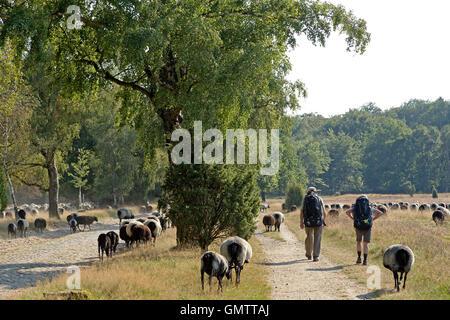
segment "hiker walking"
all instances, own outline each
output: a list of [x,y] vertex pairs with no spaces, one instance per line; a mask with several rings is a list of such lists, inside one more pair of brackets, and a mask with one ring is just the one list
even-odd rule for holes
[[305,230],[306,234],[305,245],[306,256],[310,261],[312,255],[314,261],[319,261],[323,225],[325,227],[326,212],[323,204],[323,200],[317,195],[316,187],[309,187],[304,198],[303,204],[300,215],[300,228]]
[[357,198],[353,208],[346,211],[347,216],[351,218],[354,222],[354,226],[356,234],[356,245],[358,257],[356,263],[359,264],[361,263],[361,242],[363,242],[364,252],[364,256],[363,265],[367,265],[368,248],[371,238],[371,232],[373,221],[384,214],[380,210],[371,207],[368,199],[366,195],[362,195]]

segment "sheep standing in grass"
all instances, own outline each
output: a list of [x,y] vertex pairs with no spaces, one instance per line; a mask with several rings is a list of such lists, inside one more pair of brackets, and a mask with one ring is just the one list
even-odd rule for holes
[[[383,258],[383,263],[384,267],[392,271],[394,277],[395,287],[399,292],[402,279],[404,273],[404,278],[403,289],[405,289],[407,275],[410,271],[414,263],[414,255],[411,249],[405,245],[398,244],[390,246],[384,253]],[[400,272],[400,280],[398,277],[398,272]]]
[[126,233],[130,240],[130,246],[132,246],[134,242],[138,245],[142,240],[145,243],[150,240],[151,236],[151,232],[149,228],[140,222],[136,221],[137,222],[130,222],[130,223],[126,225]]
[[20,209],[17,214],[20,219],[26,219],[26,211],[22,209]]
[[[227,259],[230,269],[234,268],[236,273],[236,286],[238,286],[240,282],[240,273],[243,269],[245,263],[249,263],[252,256],[252,248],[249,243],[245,240],[237,236],[235,236],[226,239],[220,246],[220,254],[224,256]],[[229,279],[231,280],[231,270]]]
[[204,291],[204,272],[209,276],[209,286],[211,291],[211,281],[213,276],[217,278],[219,284],[218,291],[223,291],[222,280],[225,275],[229,280],[231,277],[231,270],[229,267],[228,262],[225,257],[217,253],[210,251],[203,253],[201,260],[201,275],[202,291]]
[[270,215],[265,215],[263,218],[263,223],[266,228],[266,232],[271,231],[272,226],[276,225],[275,224],[275,220],[274,216]]
[[[109,257],[113,254],[110,253],[112,252],[111,243],[111,239],[106,234],[102,233],[98,236],[98,250],[99,258],[102,262],[103,261],[103,257],[105,252],[106,252],[106,256]],[[100,254],[101,251],[101,256]]]
[[109,232],[105,234],[110,238],[111,242],[111,255],[112,257],[112,252],[116,253],[116,249],[119,241],[119,237],[116,232],[112,231]]
[[119,219],[119,223],[121,223],[123,219],[134,219],[134,216],[131,210],[126,208],[122,208],[118,210],[117,214]]
[[34,222],[34,225],[37,230],[41,233],[43,233],[43,230],[46,228],[47,224],[45,219],[41,218],[37,218]]
[[377,209],[382,212],[383,212],[383,214],[387,213],[387,209],[388,210],[386,206],[381,204],[377,206]]
[[339,211],[336,209],[332,209],[328,211],[328,215],[331,217],[334,217],[335,218],[339,216]]
[[283,222],[284,224],[285,217],[284,219],[284,215],[280,212],[275,212],[272,214],[275,220],[275,231],[279,230],[278,231],[280,232],[280,227]]
[[149,219],[143,224],[148,227],[151,232],[152,242],[154,246],[156,242],[156,238],[159,237],[162,231],[162,227],[159,221],[160,220]]
[[437,224],[435,225],[442,225],[445,219],[449,217],[450,215],[450,211],[444,207],[438,206],[434,212],[433,212],[432,217],[433,221]]
[[69,225],[70,230],[71,228],[72,233],[75,233],[78,226],[78,224],[76,220],[75,219],[71,219],[71,221],[70,219],[68,223]]
[[29,227],[29,222],[26,220],[21,218],[17,220],[17,228],[21,235],[21,237],[26,237],[27,231]]
[[431,210],[431,208],[429,204],[423,204],[419,206],[419,211],[422,211]]
[[131,238],[128,235],[126,231],[126,230],[128,223],[121,225],[120,230],[119,228],[119,233],[120,239],[122,239],[125,243],[127,248],[128,247],[129,247],[131,242]]
[[11,239],[12,237],[13,234],[16,239],[17,235],[17,226],[13,223],[9,223],[8,226],[8,235]]

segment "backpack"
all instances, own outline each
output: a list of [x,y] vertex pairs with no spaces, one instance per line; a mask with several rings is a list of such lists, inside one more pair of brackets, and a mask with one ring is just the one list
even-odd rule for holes
[[315,193],[310,193],[305,196],[304,203],[304,208],[303,212],[304,216],[304,223],[306,227],[317,227],[322,226],[323,222],[322,209],[322,203],[319,197]]
[[354,225],[355,228],[361,230],[367,230],[371,228],[372,226],[372,210],[370,206],[369,201],[367,197],[359,197],[357,199],[353,209]]

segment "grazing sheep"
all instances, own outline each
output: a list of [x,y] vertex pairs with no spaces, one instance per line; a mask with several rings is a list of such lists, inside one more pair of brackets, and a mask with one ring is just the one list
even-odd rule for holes
[[149,219],[143,224],[148,227],[151,232],[152,242],[154,246],[156,242],[156,238],[160,235],[162,231],[162,227],[159,221],[160,220]]
[[325,203],[324,208],[328,210],[329,208],[330,210],[330,205],[326,204]]
[[262,203],[260,206],[260,210],[261,212],[265,212],[268,208],[270,208],[269,204],[265,203]]
[[419,206],[419,211],[431,210],[431,208],[429,204],[423,204]]
[[385,214],[385,212],[386,214],[388,210],[386,206],[381,204],[377,206],[377,209]]
[[400,209],[403,210],[408,210],[409,206],[408,204],[404,203],[401,205],[400,204]]
[[400,208],[400,204],[398,203],[393,203],[391,207],[391,209],[395,210],[399,210]]
[[151,206],[149,202],[147,202],[146,205],[146,212],[152,212],[153,211],[153,207]]
[[432,219],[435,223],[437,225],[442,225],[444,221],[446,216],[445,215],[442,211],[438,210],[435,210],[432,215]]
[[417,205],[419,204],[411,204],[410,209],[412,211],[417,211],[419,206]]
[[90,225],[95,222],[99,222],[98,221],[97,217],[93,216],[79,216],[75,217],[75,221],[76,220],[78,224],[78,227],[80,230],[79,226],[82,225],[84,226],[83,231],[85,230],[86,224],[89,228],[89,230],[91,230]]
[[351,205],[347,204],[344,204],[343,207],[344,210],[347,210],[351,208]]
[[203,253],[201,260],[201,275],[202,291],[204,291],[204,272],[209,276],[209,286],[211,291],[211,280],[213,276],[217,278],[219,284],[218,291],[223,291],[222,279],[225,275],[229,280],[231,277],[231,270],[233,270],[229,268],[228,262],[225,257],[217,253],[210,251]]
[[440,206],[439,205],[436,209],[437,211],[441,211],[442,212],[446,215],[448,215],[446,216],[450,215],[450,211],[444,207]]
[[16,239],[17,235],[17,226],[13,223],[9,223],[8,226],[8,236],[12,238],[12,236],[13,234]]
[[118,210],[117,213],[119,219],[119,223],[121,223],[122,219],[134,219],[134,216],[131,210],[126,208],[122,208]]
[[[105,252],[106,252],[106,256],[109,257],[113,254],[110,253],[112,252],[111,243],[111,239],[106,234],[102,233],[98,236],[98,250],[99,258],[102,262],[103,261],[103,257]],[[101,255],[100,257],[100,253],[101,251]]]
[[12,212],[7,211],[4,215],[5,219],[12,219],[13,217],[13,216]]
[[43,233],[43,230],[46,228],[47,224],[45,219],[41,218],[37,218],[34,222],[34,225],[37,230],[41,233]]
[[447,209],[450,209],[450,204],[449,202],[446,206]]
[[59,215],[63,215],[64,214],[64,210],[66,209],[62,208],[58,208],[58,213]]
[[296,205],[292,205],[290,208],[290,212],[296,211],[297,210],[297,206]]
[[275,231],[280,231],[280,227],[282,223],[283,223],[285,219],[283,214],[280,212],[275,212],[272,214],[275,220]]
[[440,207],[444,207],[445,209],[446,205],[446,204],[442,202],[438,204]]
[[265,215],[263,218],[263,223],[266,228],[266,232],[271,231],[273,225],[274,227],[276,220],[275,219],[273,215]]
[[286,203],[282,203],[282,210],[287,210],[287,206]]
[[166,229],[171,227],[171,222],[169,218],[164,214],[159,217],[159,221],[162,228],[162,231],[165,231]]
[[139,212],[142,213],[146,213],[147,211],[147,209],[145,205],[141,206],[140,205]]
[[328,215],[331,217],[338,217],[339,215],[339,211],[336,209],[332,209],[328,211]]
[[436,203],[432,203],[430,206],[430,207],[432,210],[436,210],[438,206],[438,204]]
[[109,231],[109,232],[105,234],[110,238],[111,242],[111,250],[110,252],[112,257],[112,252],[116,253],[116,249],[119,241],[119,237],[116,232],[112,231]]
[[[384,267],[392,271],[394,277],[395,287],[399,292],[402,279],[404,273],[404,278],[403,289],[405,289],[407,275],[410,271],[414,263],[414,255],[411,249],[405,245],[398,244],[390,246],[384,253],[383,258],[383,263]],[[400,272],[400,279],[398,279],[398,272]]]
[[38,215],[39,213],[38,209],[34,208],[31,210],[31,215],[34,216]]
[[26,220],[21,218],[17,220],[17,228],[21,235],[21,237],[26,237],[26,234],[29,227],[29,222]]
[[[230,269],[234,268],[236,273],[236,287],[240,282],[240,273],[243,269],[245,263],[249,263],[252,256],[252,248],[249,243],[245,240],[237,236],[235,236],[226,239],[220,246],[220,254],[224,256],[227,260],[229,264]],[[231,270],[230,272],[230,281],[231,279]]]

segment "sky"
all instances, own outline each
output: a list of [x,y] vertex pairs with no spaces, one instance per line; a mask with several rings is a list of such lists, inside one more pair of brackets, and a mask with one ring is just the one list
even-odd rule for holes
[[342,5],[367,22],[367,28],[371,35],[371,40],[365,53],[361,55],[346,51],[345,36],[333,33],[324,47],[314,46],[304,37],[300,37],[296,48],[289,52],[292,65],[292,70],[288,77],[291,80],[300,80],[305,83],[309,97],[300,101],[302,108],[297,114],[313,112],[327,116],[345,113],[349,109],[359,107],[370,102],[374,103],[383,110],[393,107],[397,107],[413,98],[433,101],[440,97],[450,101],[450,0],[329,0],[328,2]]

